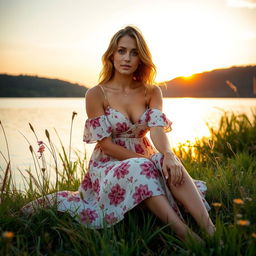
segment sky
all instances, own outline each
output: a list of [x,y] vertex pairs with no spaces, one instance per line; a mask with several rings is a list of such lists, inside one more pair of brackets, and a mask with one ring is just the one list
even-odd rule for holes
[[152,53],[153,60],[157,67],[157,82],[170,80],[178,76],[188,76],[192,74],[219,68],[234,66],[256,64],[256,0],[90,0],[0,0],[0,73],[31,75],[50,78],[56,78],[91,87],[97,84],[99,73],[101,69],[101,58],[108,46],[111,37],[120,29],[128,25],[134,25],[141,30]]

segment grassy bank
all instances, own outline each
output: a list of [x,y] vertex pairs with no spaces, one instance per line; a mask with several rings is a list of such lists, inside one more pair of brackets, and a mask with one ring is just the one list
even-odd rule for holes
[[[77,161],[70,161],[72,132],[72,124],[77,113],[73,113],[71,121],[70,144],[68,148],[61,147],[60,152],[51,140],[50,133],[46,131],[46,142],[41,142],[31,124],[30,127],[35,136],[38,148],[28,142],[29,149],[34,160],[34,167],[36,175],[33,176],[31,170],[23,170],[27,175],[25,192],[18,191],[13,181],[11,163],[6,155],[6,166],[1,175],[0,233],[0,255],[119,255],[250,255],[256,255],[256,188],[255,184],[256,170],[256,112],[251,120],[245,115],[224,114],[220,121],[219,130],[211,129],[211,137],[198,140],[195,144],[188,143],[175,149],[176,153],[182,160],[192,177],[206,181],[208,188],[206,200],[213,206],[210,214],[217,227],[217,233],[211,238],[207,237],[199,230],[190,216],[183,214],[186,220],[192,228],[202,236],[206,243],[204,247],[191,240],[183,243],[176,239],[173,233],[150,213],[144,210],[136,209],[128,213],[126,219],[109,229],[97,230],[89,230],[82,226],[65,213],[58,213],[54,207],[42,209],[30,217],[24,216],[18,211],[24,204],[40,196],[59,190],[76,190],[85,172],[85,158],[77,153]],[[49,180],[50,171],[56,175],[56,181],[52,185]],[[50,166],[46,154],[46,150],[51,160]]]

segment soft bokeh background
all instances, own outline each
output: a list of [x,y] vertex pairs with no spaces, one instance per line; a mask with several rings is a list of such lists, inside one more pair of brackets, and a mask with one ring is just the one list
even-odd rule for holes
[[158,69],[157,81],[169,80],[179,75],[186,76],[198,72],[236,65],[256,64],[256,0],[250,0],[121,0],[75,0],[0,0],[0,73],[17,74],[26,74],[57,78],[79,83],[90,87],[96,84],[101,66],[101,57],[108,45],[110,39],[115,32],[125,26],[131,24],[137,26],[143,33],[147,41]]

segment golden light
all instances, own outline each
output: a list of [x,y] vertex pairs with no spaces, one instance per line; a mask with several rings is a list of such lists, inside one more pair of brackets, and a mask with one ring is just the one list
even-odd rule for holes
[[188,76],[183,76],[182,78],[185,80],[190,80],[195,76],[193,74]]

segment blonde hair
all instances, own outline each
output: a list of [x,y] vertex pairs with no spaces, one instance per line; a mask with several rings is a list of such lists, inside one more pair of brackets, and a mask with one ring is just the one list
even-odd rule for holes
[[155,81],[156,71],[156,67],[152,60],[152,56],[144,38],[143,38],[142,34],[139,29],[133,26],[126,26],[126,27],[118,31],[112,38],[108,47],[108,48],[102,57],[102,61],[103,67],[100,73],[99,80],[99,84],[103,84],[109,81],[113,77],[114,73],[114,66],[111,58],[117,48],[120,38],[127,35],[135,39],[137,46],[138,50],[138,54],[141,62],[137,69],[134,73],[134,80],[141,82],[146,85],[152,85]]

